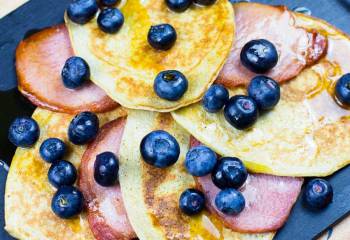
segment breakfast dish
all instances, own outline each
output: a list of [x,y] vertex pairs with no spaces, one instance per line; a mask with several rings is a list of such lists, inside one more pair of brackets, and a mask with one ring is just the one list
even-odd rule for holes
[[231,3],[225,0],[121,0],[73,0],[68,6],[65,16],[65,23],[42,30],[24,39],[16,49],[16,67],[19,91],[38,107],[31,117],[24,116],[14,119],[8,131],[9,141],[18,147],[13,158],[6,185],[5,204],[6,231],[18,239],[79,239],[116,240],[181,239],[270,240],[287,220],[298,198],[301,194],[306,207],[312,211],[325,208],[333,201],[333,187],[327,180],[320,178],[309,179],[303,177],[320,177],[327,176],[349,164],[349,149],[350,64],[347,60],[350,49],[349,37],[323,21],[280,7],[251,3]]

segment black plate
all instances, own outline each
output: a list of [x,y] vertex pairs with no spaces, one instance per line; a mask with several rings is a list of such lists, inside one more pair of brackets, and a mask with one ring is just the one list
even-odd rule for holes
[[[0,20],[0,110],[1,114],[0,119],[0,160],[10,164],[15,148],[7,141],[7,130],[10,123],[16,116],[26,115],[29,116],[35,108],[25,99],[20,95],[16,89],[16,78],[14,66],[14,54],[17,44],[26,36],[46,27],[54,25],[63,22],[63,14],[69,0],[32,0],[7,16]],[[286,225],[277,236],[276,239],[310,239],[314,237],[327,227],[345,214],[350,210],[350,192],[344,182],[350,182],[350,168],[348,167],[338,173],[330,179],[334,185],[335,191],[335,201],[331,206],[321,213],[313,213],[304,208],[299,198]],[[255,2],[260,2],[277,5],[286,5],[292,9],[296,7],[305,6],[311,10],[313,15],[324,19],[346,32],[350,34],[350,0],[258,0]],[[13,238],[9,237],[3,229],[4,222],[3,215],[3,200],[7,166],[0,163],[0,239],[8,240]],[[301,235],[294,235],[297,234],[296,228]],[[315,220],[316,219],[323,219],[323,221]]]

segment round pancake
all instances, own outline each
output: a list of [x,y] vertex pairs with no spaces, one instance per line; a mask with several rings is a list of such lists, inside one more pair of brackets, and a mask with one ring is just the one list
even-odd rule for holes
[[[229,229],[224,227],[223,223],[213,215],[206,211],[195,217],[190,217],[183,214],[178,206],[180,194],[186,189],[196,185],[194,178],[186,172],[183,162],[185,155],[189,148],[190,135],[173,120],[170,114],[166,113],[156,113],[155,112],[137,111],[129,111],[120,150],[120,171],[119,179],[124,202],[130,222],[138,237],[142,240],[155,239],[159,240],[164,239],[170,240],[201,239],[250,240],[265,239],[272,239],[275,233],[253,234],[246,234],[234,232]],[[159,129],[167,131],[175,137],[179,143],[181,150],[179,159],[175,165],[165,169],[159,169],[144,163],[141,157],[139,149],[140,143],[143,137],[150,132]]]
[[[227,123],[222,112],[215,114],[207,113],[199,103],[177,111],[173,115],[175,120],[199,140],[210,147],[223,156],[235,156],[242,159],[250,171],[285,176],[327,176],[350,163],[350,111],[339,106],[335,101],[333,92],[335,81],[344,74],[350,72],[350,62],[348,58],[350,54],[350,38],[343,33],[325,22],[299,14],[295,14],[296,24],[310,30],[315,29],[327,36],[329,45],[327,55],[315,65],[303,71],[300,75],[288,82],[281,85],[281,100],[273,110],[262,114],[255,125],[249,130],[239,131]],[[246,94],[246,89],[240,88],[231,89],[231,95],[240,94]],[[242,6],[261,7],[265,5],[249,3],[234,4],[235,8]]]
[[[38,108],[34,112],[33,117],[39,124],[41,133],[40,138],[34,147],[28,149],[18,148],[13,159],[7,179],[5,198],[5,212],[6,230],[13,236],[19,239],[28,240],[59,240],[66,239],[79,240],[84,239],[89,240],[94,238],[89,227],[85,213],[69,220],[64,220],[57,217],[51,210],[51,200],[55,191],[55,189],[48,183],[47,174],[50,165],[42,160],[39,154],[39,147],[43,140],[50,137],[57,137],[65,141],[68,145],[68,152],[64,158],[73,163],[78,169],[81,158],[87,146],[77,146],[70,143],[67,138],[67,131],[69,123],[74,116],[60,113],[55,113]],[[101,125],[112,120],[126,115],[126,111],[120,107],[115,110],[110,112],[98,115]]]
[[[72,44],[75,54],[85,59],[90,64],[92,81],[106,91],[109,96],[122,105],[129,108],[168,112],[198,101],[207,89],[214,81],[222,67],[228,55],[232,45],[234,33],[233,7],[227,0],[218,0],[213,6],[203,7],[194,5],[182,13],[176,13],[168,10],[164,1],[154,0],[134,0],[132,1],[124,1],[119,8],[123,12],[125,19],[124,24],[119,32],[115,34],[106,34],[99,29],[96,22],[96,18],[84,25],[75,24],[66,17],[66,24],[69,30]],[[179,101],[169,101],[159,98],[153,90],[153,83],[156,76],[160,71],[173,69],[181,71],[187,78],[189,82],[188,90]],[[167,51],[159,51],[152,48],[147,42],[147,34],[150,27],[162,23],[169,23],[175,27],[178,36],[174,47]]]

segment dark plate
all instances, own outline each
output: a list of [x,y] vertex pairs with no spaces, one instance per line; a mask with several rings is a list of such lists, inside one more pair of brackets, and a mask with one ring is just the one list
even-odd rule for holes
[[[32,0],[7,16],[0,20],[0,114],[0,159],[9,165],[15,149],[7,140],[7,130],[10,123],[16,116],[26,115],[29,116],[35,108],[25,99],[20,95],[16,89],[16,78],[14,66],[14,54],[17,44],[26,36],[43,28],[63,22],[63,13],[69,0]],[[330,178],[335,190],[335,201],[330,207],[319,213],[309,212],[303,205],[299,198],[286,225],[277,236],[276,239],[310,239],[315,237],[322,231],[345,215],[350,209],[350,190],[345,183],[350,181],[350,167],[344,169]],[[277,5],[286,5],[291,9],[296,7],[305,6],[311,10],[313,15],[326,20],[346,32],[350,34],[350,0],[258,0],[255,2],[260,2]],[[7,235],[3,229],[4,223],[3,199],[7,169],[6,165],[0,164],[0,240],[14,239]]]

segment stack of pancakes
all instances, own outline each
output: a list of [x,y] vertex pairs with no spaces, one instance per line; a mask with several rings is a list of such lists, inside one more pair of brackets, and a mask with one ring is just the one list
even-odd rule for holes
[[[219,0],[210,7],[192,6],[181,14],[169,11],[162,0],[125,0],[119,6],[125,17],[124,27],[116,34],[108,35],[99,30],[95,20],[80,26],[66,18],[66,24],[46,29],[23,40],[16,51],[16,64],[20,91],[38,106],[32,117],[40,124],[41,137],[33,148],[16,150],[8,176],[5,199],[6,230],[19,239],[131,239],[137,236],[140,240],[159,239],[272,239],[276,231],[284,224],[299,193],[304,177],[329,175],[350,163],[350,111],[334,102],[333,90],[336,80],[345,73],[350,72],[350,38],[324,21],[289,11],[285,8],[251,3],[232,4],[225,0]],[[263,37],[276,45],[279,56],[279,64],[266,74],[281,84],[281,100],[273,110],[263,114],[251,129],[237,130],[227,123],[222,113],[213,114],[205,111],[200,102],[205,92],[214,82],[222,84],[230,90],[230,96],[245,93],[247,84],[254,75],[240,64],[239,54],[245,42]],[[239,216],[230,217],[219,214],[211,206],[211,194],[217,190],[204,178],[193,178],[182,165],[186,154],[195,139],[206,145],[222,156],[239,157],[251,173],[242,191],[248,205]],[[69,150],[66,159],[80,169],[78,185],[88,191],[86,211],[78,217],[68,220],[58,219],[49,208],[54,190],[47,181],[48,164],[41,160],[38,149],[42,141],[50,137],[59,137],[69,144]],[[157,169],[146,164],[142,159],[139,148],[142,137],[154,130],[164,130],[176,137],[181,149],[180,158],[174,166],[164,169]],[[74,115],[83,111],[97,112],[102,127],[96,140],[87,146],[77,146],[69,143],[67,136],[68,125]],[[110,189],[96,188],[90,163],[99,152],[114,150],[120,159],[119,185]],[[161,70],[178,69],[189,79],[188,91],[178,101],[169,101],[159,98],[153,91],[153,80]],[[73,55],[83,57],[89,64],[91,71],[91,82],[76,90],[66,89],[60,79],[60,72],[66,59]],[[178,37],[175,46],[168,51],[157,51],[148,45],[147,34],[150,25],[168,22],[177,29]],[[179,196],[186,188],[201,188],[207,196],[207,209],[198,216],[190,217],[183,214],[178,207]]]

